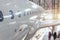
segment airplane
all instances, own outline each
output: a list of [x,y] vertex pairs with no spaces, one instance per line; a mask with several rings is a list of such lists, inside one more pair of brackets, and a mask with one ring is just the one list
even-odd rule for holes
[[[40,16],[43,12],[44,13],[45,10],[43,10],[45,9],[40,6],[28,0],[5,0],[7,1],[3,0],[0,0],[0,40],[20,40],[25,39],[23,40],[28,40],[33,36],[38,29],[45,28],[46,27],[60,24],[60,22],[58,22],[58,24],[55,20],[53,23],[47,23],[47,24],[44,22],[42,22],[42,25],[40,21],[38,21],[40,23],[35,25],[35,22],[37,22],[37,20],[35,20],[34,21],[35,17],[32,22],[31,16],[32,17],[35,16],[36,17]],[[36,25],[41,25],[39,27]],[[57,23],[55,24],[55,22]],[[32,36],[30,36],[31,34]],[[44,25],[44,23],[45,23],[45,24]],[[49,25],[48,26],[48,24],[49,24]]]
[[[3,0],[0,0],[0,40],[22,40],[22,38],[29,32],[30,26],[29,28],[27,24],[24,24],[29,22],[29,18],[33,16],[39,15],[39,13],[42,13],[44,9],[36,4],[32,2],[31,2],[28,0],[5,0],[7,1]],[[20,26],[24,25],[24,27],[22,27]],[[26,25],[26,26],[25,27],[25,25]],[[18,30],[19,30],[19,31],[18,32]],[[22,33],[23,33],[23,34],[22,35]]]

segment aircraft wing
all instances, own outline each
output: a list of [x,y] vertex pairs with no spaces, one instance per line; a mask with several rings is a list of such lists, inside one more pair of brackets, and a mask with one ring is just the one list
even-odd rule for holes
[[36,26],[36,25],[32,28],[35,28],[32,33],[31,31],[29,35],[28,33],[28,36],[26,36],[25,40],[27,40],[33,37],[38,30],[44,28],[53,26],[52,27],[59,25],[60,25],[60,20],[48,20],[46,21],[40,22],[40,24],[38,23],[40,25]]
[[40,23],[40,28],[50,27],[53,26],[53,27],[59,25],[60,25],[60,20],[50,20],[46,21]]

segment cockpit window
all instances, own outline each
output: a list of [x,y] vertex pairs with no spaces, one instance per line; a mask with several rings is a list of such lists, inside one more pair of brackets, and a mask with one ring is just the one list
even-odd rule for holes
[[3,17],[2,11],[0,11],[0,22],[2,22],[4,18]]
[[11,15],[11,19],[14,19],[14,15],[12,10],[9,10],[9,14]]

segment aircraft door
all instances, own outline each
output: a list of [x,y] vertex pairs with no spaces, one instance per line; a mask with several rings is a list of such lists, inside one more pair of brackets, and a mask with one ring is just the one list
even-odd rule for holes
[[3,21],[4,18],[3,17],[2,11],[0,11],[0,22]]

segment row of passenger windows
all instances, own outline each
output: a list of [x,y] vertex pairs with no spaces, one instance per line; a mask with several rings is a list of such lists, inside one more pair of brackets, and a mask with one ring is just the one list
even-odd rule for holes
[[[31,15],[31,12],[27,13],[29,12],[25,13],[23,13],[18,15],[18,17],[27,16],[27,15]],[[12,10],[9,10],[9,15],[11,15],[11,19],[14,19],[14,14]],[[3,15],[2,11],[0,11],[0,22],[2,22],[4,18]]]
[[25,13],[26,12],[23,13],[18,15],[18,17],[21,17],[31,15],[31,12],[27,13],[29,12]]

